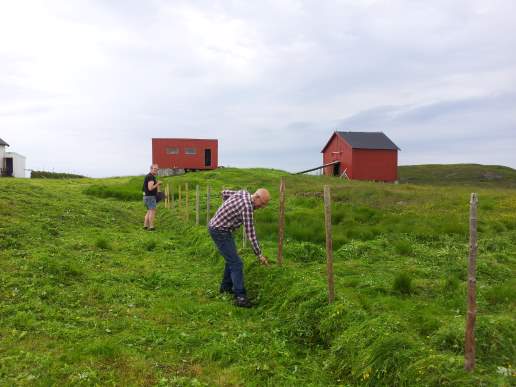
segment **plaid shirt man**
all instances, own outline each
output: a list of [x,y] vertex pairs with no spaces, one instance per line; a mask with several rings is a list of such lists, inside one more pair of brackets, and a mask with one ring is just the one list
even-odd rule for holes
[[210,228],[232,232],[237,229],[243,222],[246,234],[251,243],[254,252],[259,258],[261,255],[261,250],[256,235],[253,219],[253,213],[254,209],[250,193],[244,190],[237,191],[225,190],[222,193],[223,205],[217,211],[209,223]]

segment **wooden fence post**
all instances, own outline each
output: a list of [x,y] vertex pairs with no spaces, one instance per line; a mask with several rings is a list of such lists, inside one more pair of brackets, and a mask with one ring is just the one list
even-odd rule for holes
[[171,202],[171,208],[173,211],[174,207],[174,187],[172,183],[171,186],[171,198],[170,196]]
[[170,191],[169,184],[167,184],[165,190],[165,208],[169,209],[170,207],[169,203],[170,197],[169,198]]
[[280,184],[280,192],[279,211],[278,244],[278,256],[277,261],[280,266],[283,264],[283,245],[284,239],[285,217],[285,177],[281,177]]
[[324,187],[324,201],[325,219],[326,239],[327,261],[327,268],[328,292],[328,299],[330,304],[333,303],[335,296],[334,286],[333,269],[333,262],[332,239],[331,209],[331,197],[330,188],[327,184]]
[[186,211],[185,214],[185,220],[188,224],[189,218],[189,188],[188,183],[185,183],[185,201],[186,199],[185,206]]
[[466,371],[473,371],[475,364],[475,338],[474,331],[476,316],[476,269],[477,247],[477,203],[478,201],[476,193],[472,193],[470,201],[470,211],[469,226],[470,230],[469,249],[468,272],[467,312],[467,316],[465,338],[465,363],[464,367]]
[[179,184],[178,187],[178,212],[177,210],[178,216],[179,216],[181,212],[182,200],[182,193],[181,184]]
[[207,196],[206,213],[206,223],[208,226],[210,219],[210,206],[211,198],[210,187],[208,184],[207,189]]
[[196,210],[196,225],[199,225],[199,202],[200,200],[199,185],[196,185],[196,201],[195,206]]

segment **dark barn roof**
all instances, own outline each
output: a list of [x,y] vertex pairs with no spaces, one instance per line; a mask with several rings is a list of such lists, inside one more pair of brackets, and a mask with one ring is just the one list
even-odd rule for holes
[[[337,134],[343,139],[354,149],[371,149],[394,150],[401,150],[382,132],[351,132],[337,131],[333,134]],[[330,139],[321,152],[325,152],[324,151],[333,138],[333,135],[330,138]]]
[[0,138],[0,146],[9,146],[9,144],[8,144]]

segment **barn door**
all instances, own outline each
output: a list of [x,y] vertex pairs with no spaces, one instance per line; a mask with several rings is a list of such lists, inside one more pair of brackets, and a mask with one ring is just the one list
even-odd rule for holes
[[211,166],[211,149],[205,149],[204,154],[205,152],[205,167],[207,167]]
[[14,170],[13,169],[13,158],[5,158],[6,166],[6,176],[12,177],[13,175]]
[[340,162],[338,163],[333,164],[333,176],[338,176],[340,175],[339,171],[340,173]]

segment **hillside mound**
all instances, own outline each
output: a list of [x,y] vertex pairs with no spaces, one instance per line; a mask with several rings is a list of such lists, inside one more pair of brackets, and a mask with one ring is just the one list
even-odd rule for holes
[[516,188],[516,170],[505,166],[472,164],[430,164],[426,165],[417,165],[399,166],[398,169],[400,183],[426,184],[439,185],[460,185],[483,186],[509,188]]

